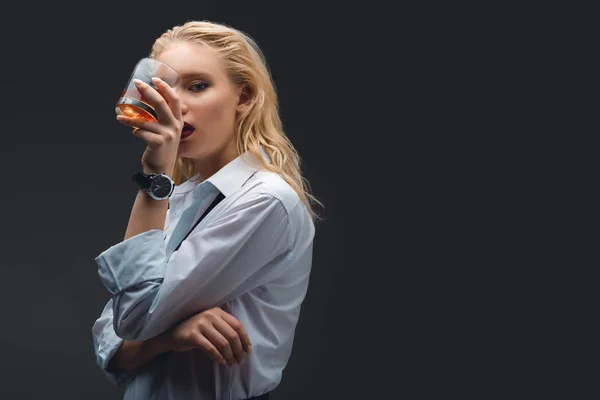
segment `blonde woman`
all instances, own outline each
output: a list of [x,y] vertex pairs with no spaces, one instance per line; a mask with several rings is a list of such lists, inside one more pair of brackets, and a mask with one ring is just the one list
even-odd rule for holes
[[124,240],[102,252],[96,259],[99,275],[111,297],[92,329],[97,363],[113,383],[125,388],[124,399],[267,399],[280,382],[291,351],[296,326],[309,281],[315,224],[319,217],[313,206],[322,204],[311,194],[300,167],[300,157],[283,131],[274,86],[261,51],[249,36],[226,25],[194,20],[166,31],[154,43],[150,56],[171,66],[181,75],[181,85],[174,88],[159,80],[154,80],[155,88],[140,82],[138,88],[158,112],[157,123],[118,116],[118,122],[133,128],[133,134],[146,142],[140,170],[134,176],[140,187],[132,209]]

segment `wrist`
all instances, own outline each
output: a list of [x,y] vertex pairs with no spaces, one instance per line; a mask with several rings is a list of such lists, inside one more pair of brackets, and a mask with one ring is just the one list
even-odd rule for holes
[[167,332],[164,333],[147,340],[145,344],[147,347],[147,351],[154,355],[152,356],[157,356],[163,353],[171,351],[170,343],[168,339]]
[[146,174],[165,174],[171,177],[173,176],[174,166],[163,168],[159,168],[151,167],[144,165],[142,167],[142,171]]
[[[137,184],[142,191],[148,194],[148,196],[156,200],[167,200],[172,194],[176,185],[173,179],[166,173],[150,173],[137,171],[132,176],[132,180],[137,183]],[[144,171],[149,171],[146,167]]]

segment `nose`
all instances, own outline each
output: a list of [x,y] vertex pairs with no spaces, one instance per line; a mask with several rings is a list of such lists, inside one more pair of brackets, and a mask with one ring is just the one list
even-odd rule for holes
[[188,109],[188,107],[185,101],[181,100],[180,101],[180,105],[182,113],[182,115],[185,115],[187,113]]
[[180,106],[182,113],[182,115],[185,115],[189,109],[184,99],[184,95],[183,97],[184,92],[181,87],[178,87],[177,89],[177,93],[180,100]]

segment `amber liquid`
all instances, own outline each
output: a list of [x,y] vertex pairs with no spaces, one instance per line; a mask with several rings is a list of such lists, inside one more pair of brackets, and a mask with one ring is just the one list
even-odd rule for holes
[[143,96],[134,88],[126,88],[121,95],[116,106],[116,113],[122,115],[132,118],[140,119],[155,122],[157,121],[157,116],[155,110]]

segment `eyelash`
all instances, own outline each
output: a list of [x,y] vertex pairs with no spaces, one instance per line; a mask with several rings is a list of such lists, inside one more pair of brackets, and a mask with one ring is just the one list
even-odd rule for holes
[[[209,84],[205,82],[197,82],[199,83],[195,83],[189,86],[192,91],[202,91],[209,87]],[[203,86],[202,89],[198,90],[193,90],[194,87],[200,86],[201,85]]]

